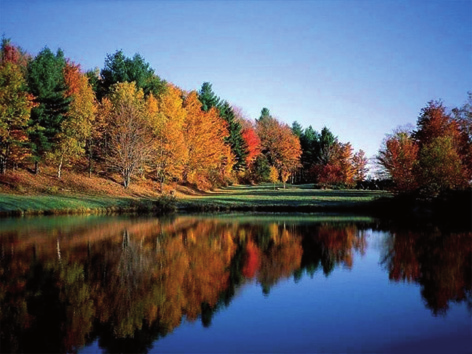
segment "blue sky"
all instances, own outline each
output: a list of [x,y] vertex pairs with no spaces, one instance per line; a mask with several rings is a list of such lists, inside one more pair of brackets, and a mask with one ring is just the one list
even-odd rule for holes
[[110,1],[42,1],[0,0],[0,32],[34,56],[46,46],[54,50],[61,47],[67,56],[85,69],[103,68],[105,56],[121,48],[128,57],[139,52],[162,78],[186,90],[199,89],[204,81],[211,82],[217,95],[242,108],[248,117],[257,119],[263,106],[269,108],[272,114],[290,125],[296,120],[304,127],[311,125],[318,131],[325,125],[343,142],[351,142],[355,150],[363,149],[369,157],[376,154],[385,135],[400,125],[415,124],[420,110],[432,99],[442,99],[447,107],[461,106],[466,100],[468,91],[472,91],[472,0],[412,1],[367,0],[301,1]]

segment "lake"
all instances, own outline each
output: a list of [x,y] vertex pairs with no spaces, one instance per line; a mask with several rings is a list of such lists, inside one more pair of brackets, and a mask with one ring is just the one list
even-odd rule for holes
[[207,214],[158,217],[116,216],[73,216],[0,219],[0,352],[158,353],[471,353],[472,347],[472,231],[428,224],[400,225],[368,217],[322,214]]

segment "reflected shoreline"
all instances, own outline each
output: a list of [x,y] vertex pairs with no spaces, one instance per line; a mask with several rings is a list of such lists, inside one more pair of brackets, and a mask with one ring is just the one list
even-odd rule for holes
[[290,217],[274,214],[263,216],[242,215],[183,215],[160,218],[110,217],[91,216],[29,219],[27,224],[8,220],[0,226],[1,282],[1,326],[2,352],[59,352],[75,351],[99,338],[100,347],[115,352],[126,343],[135,347],[134,352],[146,352],[154,341],[165,336],[179,326],[183,320],[200,321],[204,327],[211,327],[214,314],[230,305],[237,291],[247,283],[256,282],[266,296],[270,296],[271,289],[283,279],[292,278],[296,281],[322,273],[327,279],[336,267],[350,269],[355,266],[355,254],[363,257],[368,247],[370,232],[383,232],[380,264],[390,281],[419,284],[425,307],[435,316],[446,316],[450,303],[465,303],[472,309],[472,232],[446,231],[438,227],[399,227],[368,217],[345,218],[339,215],[299,215]]

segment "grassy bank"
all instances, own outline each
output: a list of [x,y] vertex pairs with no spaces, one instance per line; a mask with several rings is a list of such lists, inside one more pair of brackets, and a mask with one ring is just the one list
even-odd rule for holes
[[169,198],[161,197],[153,199],[147,198],[113,197],[79,195],[71,196],[47,195],[24,196],[0,194],[0,216],[45,215],[84,214],[107,214],[137,212],[153,212],[157,213],[171,211],[175,211],[175,204]]
[[[160,192],[160,185],[150,179],[135,178],[129,188],[123,188],[120,176],[109,175],[105,177],[98,175],[90,177],[84,174],[64,172],[62,179],[58,179],[54,169],[45,167],[40,175],[35,175],[26,170],[12,171],[0,176],[0,216],[18,215],[85,214],[137,212],[148,212],[159,213],[177,210],[181,212],[235,211],[282,212],[332,212],[364,214],[393,218],[433,219],[437,218],[470,221],[472,210],[472,195],[470,191],[463,191],[445,193],[432,200],[423,200],[416,195],[394,197],[391,193],[384,191],[345,190],[326,190],[314,189],[312,185],[288,185],[284,190],[281,185],[263,184],[255,186],[245,185],[232,186],[212,191],[204,192],[180,185],[166,186],[164,191]],[[170,196],[171,191],[176,198]]]
[[313,189],[313,185],[287,186],[286,190],[279,186],[275,189],[270,183],[256,186],[233,186],[196,196],[182,196],[178,201],[178,210],[199,211],[226,211],[230,210],[245,211],[285,211],[289,212],[345,211],[355,212],[368,211],[374,201],[380,198],[389,198],[391,194],[381,191],[337,190],[325,190]]
[[[161,193],[157,184],[149,180],[136,179],[130,187],[126,189],[119,183],[119,176],[113,178],[89,177],[82,174],[64,173],[62,179],[56,178],[54,169],[45,169],[39,176],[27,171],[11,172],[0,177],[0,215],[38,215],[92,213],[155,212],[178,210],[182,212],[221,211],[266,211],[289,212],[345,211],[354,212],[367,210],[371,202],[381,197],[390,196],[385,192],[346,190],[321,190],[313,189],[313,185],[289,186],[284,190],[280,184],[275,190],[273,184],[264,184],[256,186],[233,186],[208,192],[204,192],[183,186],[174,186]],[[169,196],[169,191],[174,188],[175,199]]]
[[130,187],[125,189],[121,183],[120,175],[102,177],[98,175],[90,177],[84,174],[65,171],[61,179],[56,178],[56,171],[49,167],[44,167],[41,174],[36,175],[27,170],[9,171],[4,175],[0,175],[0,216],[16,215],[102,213],[140,212],[142,211],[159,212],[165,209],[171,207],[169,197],[162,197],[158,184],[152,181],[143,179],[136,179]]

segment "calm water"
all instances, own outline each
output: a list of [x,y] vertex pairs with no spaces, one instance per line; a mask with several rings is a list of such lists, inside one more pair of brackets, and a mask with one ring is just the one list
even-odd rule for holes
[[447,230],[433,226],[409,227],[394,226],[374,219],[322,215],[300,216],[270,215],[230,215],[194,216],[189,215],[163,218],[76,216],[0,220],[0,352],[159,353],[163,352],[228,353],[312,353],[316,352],[335,353],[468,353],[472,351],[472,233],[468,230]]

